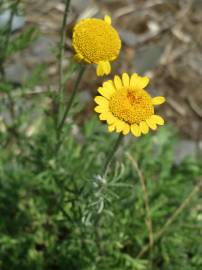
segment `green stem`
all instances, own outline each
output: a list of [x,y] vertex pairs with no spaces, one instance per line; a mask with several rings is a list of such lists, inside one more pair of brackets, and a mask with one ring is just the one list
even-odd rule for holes
[[[101,227],[101,221],[102,215],[100,214],[98,214],[94,224],[95,232],[96,241],[97,245],[97,248],[99,252],[99,254],[101,258],[105,256],[105,252],[103,247],[102,244],[102,239],[103,237]],[[123,138],[123,135],[120,133],[115,142],[110,152],[108,153],[105,164],[104,164],[101,175],[104,177],[107,171],[108,167],[110,164]]]
[[65,37],[66,33],[67,17],[68,13],[70,4],[70,0],[66,0],[65,7],[65,8],[62,25],[61,32],[60,40],[59,57],[59,108],[58,119],[58,123],[60,120],[60,116],[62,109],[63,111],[63,106],[64,90],[64,83],[63,76],[64,78],[63,67],[64,50],[65,44]]
[[20,0],[16,0],[12,6],[12,8],[8,23],[7,24],[7,32],[5,38],[4,44],[2,49],[2,53],[1,51],[0,54],[3,53],[3,56],[0,57],[1,66],[0,71],[3,77],[5,76],[4,67],[3,67],[5,60],[7,56],[8,48],[12,31],[12,25],[14,17],[17,11],[17,8],[20,2]]
[[86,66],[84,65],[80,65],[79,67],[79,71],[78,76],[73,89],[70,97],[68,102],[63,116],[61,122],[60,121],[58,128],[58,130],[60,133],[63,127],[68,114],[72,105],[76,94],[80,83],[83,76],[84,72],[86,68]]
[[20,0],[17,0],[14,4],[12,9],[8,24],[8,32],[6,38],[4,47],[5,53],[6,55],[8,46],[9,43],[12,30],[12,24],[15,13],[16,15],[17,8],[20,2]]
[[111,162],[113,157],[117,150],[123,138],[123,135],[120,133],[115,142],[112,149],[111,150],[108,154],[106,161],[103,168],[102,173],[103,177],[105,175],[109,165],[110,165]]
[[86,68],[86,66],[81,64],[79,67],[78,77],[77,78],[73,89],[70,97],[68,102],[64,113],[62,119],[57,128],[57,131],[58,143],[56,147],[56,151],[57,153],[62,143],[61,136],[62,130],[64,126],[66,118],[67,118],[68,114],[73,103],[75,97],[78,90],[79,86],[80,83]]
[[[5,74],[4,63],[7,57],[10,40],[12,31],[12,25],[14,17],[17,12],[18,6],[20,2],[20,0],[17,0],[13,3],[11,12],[7,25],[7,30],[3,47],[2,49],[3,55],[0,60],[0,70],[1,76],[3,81],[6,81]],[[15,115],[14,102],[13,98],[9,90],[7,94],[7,95],[9,102],[9,109],[11,117],[11,119],[15,120]],[[17,132],[16,128],[13,127],[13,131],[14,129],[16,134],[17,134]],[[1,51],[0,53],[1,55]]]

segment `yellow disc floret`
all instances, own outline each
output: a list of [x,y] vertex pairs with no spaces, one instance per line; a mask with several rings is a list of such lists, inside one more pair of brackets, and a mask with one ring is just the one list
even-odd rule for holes
[[121,41],[117,32],[111,25],[111,20],[109,16],[105,16],[104,20],[93,18],[84,19],[77,23],[74,28],[73,35],[73,46],[76,52],[75,58],[78,60],[83,60],[88,63],[93,63],[98,65],[97,74],[100,75],[109,74],[111,70],[110,63],[108,62],[115,60],[118,56],[120,52],[121,45]]
[[144,121],[154,114],[154,110],[151,97],[149,95],[146,91],[137,89],[138,90],[123,89],[114,94],[109,101],[109,107],[113,115],[126,122],[129,124],[134,124],[134,123],[138,124],[142,121]]

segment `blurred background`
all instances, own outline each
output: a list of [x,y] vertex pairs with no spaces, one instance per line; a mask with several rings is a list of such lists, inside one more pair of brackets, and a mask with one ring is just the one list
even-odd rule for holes
[[[64,62],[66,68],[72,55],[71,37],[74,24],[79,19],[87,17],[103,17],[106,13],[111,16],[114,27],[119,31],[123,45],[120,58],[113,63],[113,74],[119,74],[124,71],[130,73],[137,72],[142,75],[147,74],[151,79],[150,91],[154,95],[164,95],[167,100],[164,110],[164,116],[168,122],[178,129],[183,136],[181,151],[194,154],[201,147],[202,133],[202,97],[201,93],[202,69],[202,0],[196,0],[129,0],[125,1],[104,0],[100,1],[92,0],[75,0],[70,3],[71,7],[68,17],[67,32],[67,38]],[[14,35],[30,26],[36,26],[40,34],[29,48],[13,55],[7,62],[5,71],[7,79],[15,84],[22,84],[36,65],[44,65],[44,72],[48,78],[48,84],[53,90],[57,82],[57,67],[56,58],[53,53],[59,41],[59,36],[64,8],[63,1],[46,0],[30,1],[23,1],[20,5],[23,15],[16,16],[13,22],[12,30]],[[84,118],[92,113],[92,99],[102,79],[97,79],[95,75],[95,67],[90,67],[82,88],[81,101],[87,104]],[[4,24],[9,15],[7,10],[0,15],[0,27]],[[36,95],[40,95],[46,87],[43,82],[37,84]],[[7,1],[3,1],[1,6],[5,8]]]

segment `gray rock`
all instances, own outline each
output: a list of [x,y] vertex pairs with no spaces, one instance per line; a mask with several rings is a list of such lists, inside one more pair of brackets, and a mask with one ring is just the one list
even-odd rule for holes
[[130,47],[134,47],[137,43],[138,45],[139,40],[138,35],[137,35],[131,31],[123,30],[119,30],[119,33],[123,43]]
[[75,0],[71,2],[71,6],[79,13],[84,11],[86,9],[92,6],[93,2],[92,0]]
[[[12,31],[15,31],[23,27],[25,23],[25,18],[21,16],[14,15],[11,28]],[[6,26],[6,25],[9,21],[11,14],[11,10],[7,10],[3,12],[0,16],[0,28],[2,28]]]
[[191,156],[196,157],[198,149],[197,146],[196,142],[195,142],[191,140],[182,140],[176,145],[175,149],[174,162],[175,164],[179,164],[187,157]]
[[49,39],[48,37],[42,36],[32,45],[32,56],[37,57],[35,58],[40,59],[41,62],[44,62],[54,60],[53,56],[53,52],[52,51],[55,47],[56,45],[53,40]]
[[80,92],[80,96],[79,94],[81,104],[86,105],[87,103],[88,105],[91,100],[91,98],[90,91],[84,91]]
[[17,62],[10,65],[5,68],[6,79],[11,82],[16,83],[21,83],[28,75],[29,74],[27,69],[23,62],[17,61]]
[[194,0],[192,6],[193,4],[193,7],[197,9],[198,8],[202,8],[202,0]]
[[142,48],[137,51],[135,59],[135,65],[134,63],[135,69],[136,71],[140,73],[145,73],[145,72],[153,69],[157,65],[164,50],[164,46],[160,44],[154,44],[156,45],[148,46],[147,46],[142,49]]
[[192,51],[188,53],[186,57],[186,61],[190,66],[196,73],[200,73],[201,76],[202,74],[202,69],[201,71],[202,61],[202,53],[199,51]]

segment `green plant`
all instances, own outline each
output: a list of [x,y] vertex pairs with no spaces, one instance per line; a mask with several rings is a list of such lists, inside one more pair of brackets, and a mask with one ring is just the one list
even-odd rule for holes
[[[43,95],[36,95],[30,99],[35,84],[39,84],[44,75],[40,66],[33,71],[32,79],[26,81],[15,90],[12,83],[5,80],[4,71],[1,76],[1,96],[0,140],[1,144],[0,163],[0,270],[46,269],[123,270],[160,270],[199,270],[202,266],[201,254],[202,250],[201,235],[201,195],[200,197],[202,165],[200,160],[195,160],[190,157],[177,166],[173,163],[174,151],[178,136],[171,126],[163,127],[157,133],[144,136],[136,140],[130,137],[123,141],[114,158],[110,157],[111,166],[105,166],[106,155],[117,138],[117,134],[108,134],[105,128],[94,115],[80,124],[74,116],[82,111],[79,101],[79,94],[76,99],[71,98],[61,104],[65,79],[71,79],[72,73],[78,73],[78,78],[73,89],[77,92],[84,69],[72,64],[64,75],[62,65],[60,69],[60,91],[44,91]],[[15,40],[9,38],[8,47],[13,48],[8,55],[4,56],[1,65],[3,71],[5,61],[10,54],[31,44],[34,36],[20,33],[17,40],[18,47]],[[103,167],[108,167],[107,171],[103,174]],[[64,52],[60,51],[60,62]],[[59,46],[62,51],[64,46]],[[5,32],[10,35],[9,30]],[[27,36],[26,40],[22,36]]]

